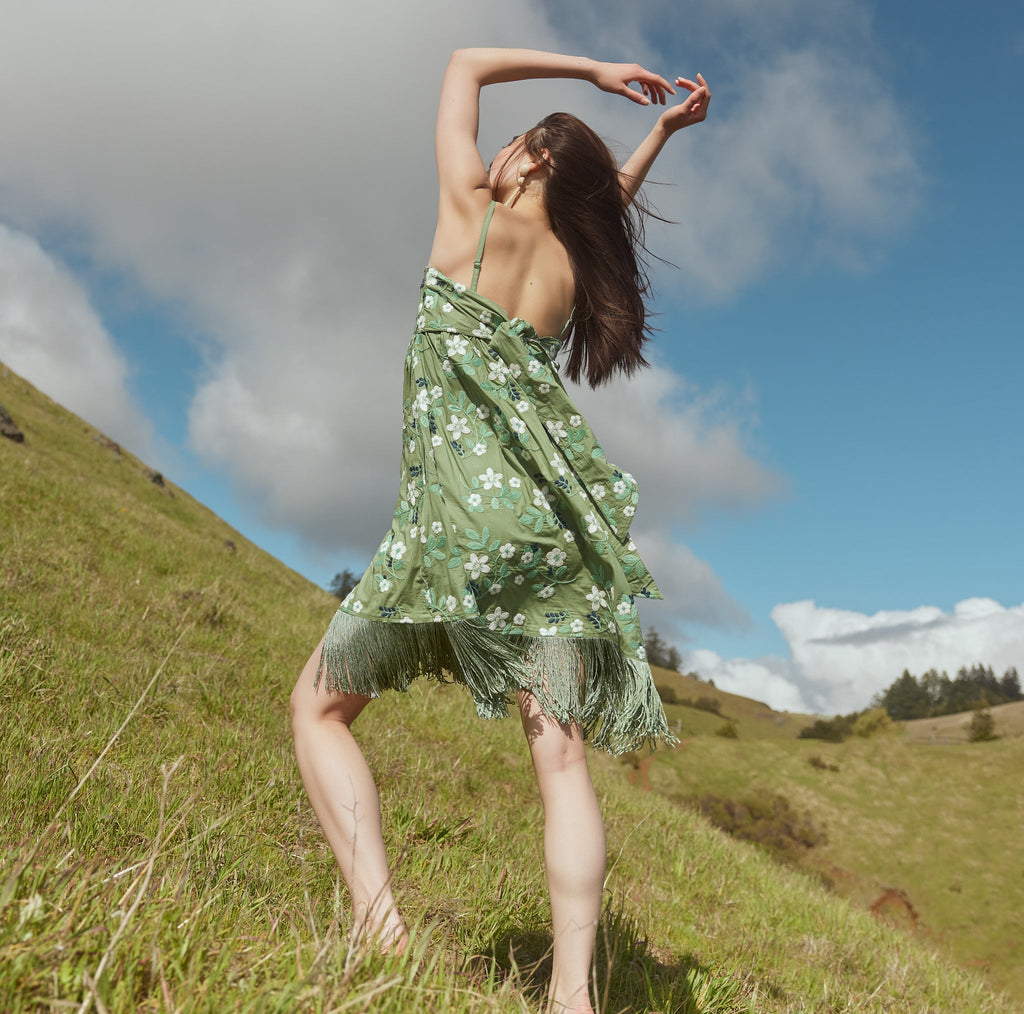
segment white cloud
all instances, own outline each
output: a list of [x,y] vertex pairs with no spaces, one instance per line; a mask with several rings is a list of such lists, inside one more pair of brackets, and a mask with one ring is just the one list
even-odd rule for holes
[[51,258],[32,237],[0,225],[0,361],[110,436],[142,454],[150,448],[151,427],[127,391],[128,366],[96,314],[84,289],[64,267]]
[[[971,598],[958,603],[950,614],[930,605],[904,611],[882,611],[871,615],[845,610],[823,608],[810,601],[781,604],[772,609],[772,617],[789,644],[789,659],[724,659],[710,651],[686,652],[683,665],[713,679],[724,689],[760,699],[779,709],[812,711],[825,714],[848,713],[865,708],[875,694],[889,686],[906,669],[918,675],[932,668],[955,673],[960,667],[983,663],[1000,673],[1012,666],[1024,669],[1024,604],[1008,608],[989,598]],[[795,701],[806,701],[805,707],[794,707]]]

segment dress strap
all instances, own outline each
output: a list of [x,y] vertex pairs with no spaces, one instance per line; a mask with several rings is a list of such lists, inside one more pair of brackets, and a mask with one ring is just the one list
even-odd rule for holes
[[492,199],[485,216],[479,240],[472,278],[471,289],[475,291],[477,286],[487,234],[494,210],[496,202]]
[[559,339],[563,338],[566,332],[569,328],[572,323],[575,310],[575,306],[573,306],[570,311],[570,314],[563,327],[559,335]]

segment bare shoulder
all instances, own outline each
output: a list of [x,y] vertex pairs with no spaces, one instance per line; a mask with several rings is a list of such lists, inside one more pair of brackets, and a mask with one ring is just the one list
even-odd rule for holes
[[466,266],[472,267],[479,237],[490,201],[489,190],[482,189],[463,196],[457,201],[447,200],[443,194],[439,203],[437,223],[429,260],[430,264],[450,277],[458,278]]

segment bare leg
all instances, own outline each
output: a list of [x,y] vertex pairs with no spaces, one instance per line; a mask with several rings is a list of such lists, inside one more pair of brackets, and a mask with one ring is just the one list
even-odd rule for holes
[[406,926],[396,911],[381,828],[379,800],[372,774],[349,728],[371,698],[357,694],[327,693],[322,682],[316,691],[313,686],[322,648],[318,646],[306,665],[291,695],[292,726],[297,759],[305,788],[349,890],[353,911],[353,940],[371,939],[383,951],[403,949],[407,940]]
[[551,902],[554,946],[550,999],[555,1013],[592,1014],[589,983],[596,931],[601,909],[606,856],[604,831],[600,810],[587,765],[582,736],[577,725],[563,725],[543,714],[534,695],[521,691],[519,699],[524,729],[527,735],[545,814],[544,850],[547,879]]

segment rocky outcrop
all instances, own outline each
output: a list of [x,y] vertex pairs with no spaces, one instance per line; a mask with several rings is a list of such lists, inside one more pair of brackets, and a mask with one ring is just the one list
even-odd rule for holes
[[23,433],[3,406],[0,406],[0,434],[16,442],[24,442],[25,438]]

